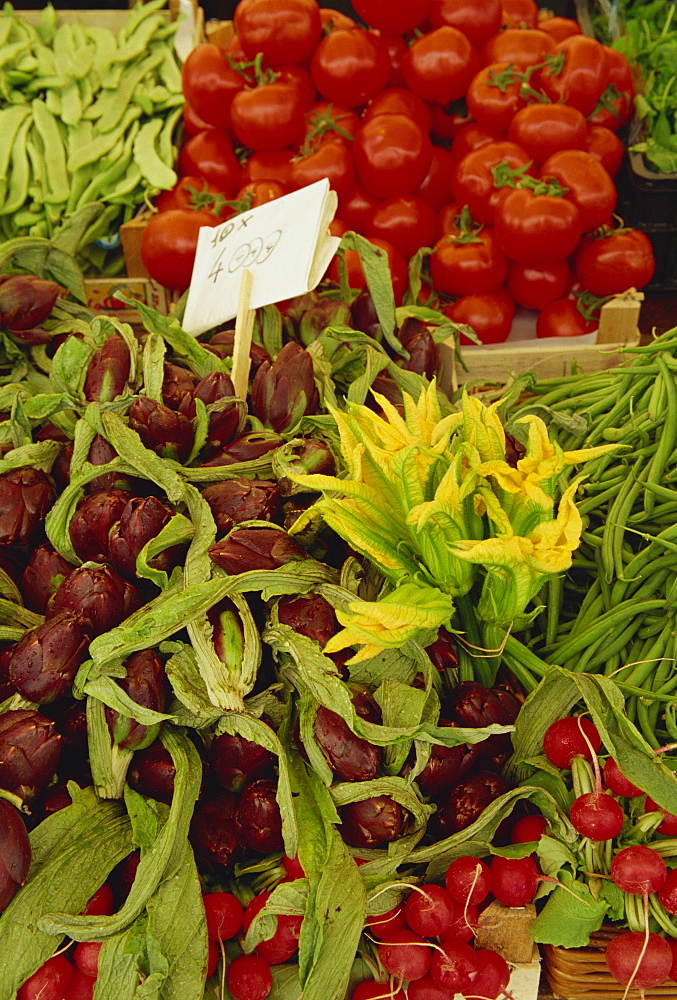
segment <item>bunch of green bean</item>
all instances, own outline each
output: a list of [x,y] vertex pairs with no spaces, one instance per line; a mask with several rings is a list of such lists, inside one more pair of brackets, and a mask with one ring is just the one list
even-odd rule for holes
[[551,433],[565,451],[612,442],[623,447],[586,463],[577,503],[586,525],[570,571],[550,584],[541,597],[545,610],[536,621],[528,651],[508,643],[508,661],[518,653],[523,679],[538,679],[543,663],[556,663],[570,670],[600,672],[612,675],[626,696],[628,713],[652,745],[677,738],[677,327],[645,345],[627,349],[625,362],[615,369],[536,382],[529,396],[513,407],[512,416],[534,411],[550,422]]
[[174,135],[184,103],[181,87],[181,70],[172,46],[176,24],[160,11],[166,0],[136,4],[118,34],[106,27],[66,20],[61,23],[51,4],[44,8],[35,27],[6,3],[0,16],[0,239],[31,235],[50,238],[58,226],[87,204],[100,203],[102,209],[83,237],[84,259],[97,274],[106,271],[106,244],[143,203],[150,190],[171,188],[176,181]]

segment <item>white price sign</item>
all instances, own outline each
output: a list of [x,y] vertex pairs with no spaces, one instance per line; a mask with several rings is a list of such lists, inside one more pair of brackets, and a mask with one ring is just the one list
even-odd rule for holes
[[329,234],[328,227],[336,211],[337,197],[325,179],[239,215],[214,228],[201,228],[182,328],[195,337],[237,316],[240,303],[240,289],[245,271],[252,277],[247,308],[253,309],[299,295],[311,290],[319,283],[340,242]]

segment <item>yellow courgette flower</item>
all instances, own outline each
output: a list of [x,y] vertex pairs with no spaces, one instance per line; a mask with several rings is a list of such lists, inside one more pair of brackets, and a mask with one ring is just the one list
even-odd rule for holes
[[433,587],[422,587],[414,583],[405,583],[377,602],[357,601],[351,602],[345,611],[337,610],[337,618],[344,628],[330,639],[323,649],[326,654],[337,652],[347,647],[358,645],[362,647],[347,663],[352,664],[373,657],[388,648],[398,648],[425,628],[438,628],[444,624],[448,625],[453,609],[450,597]]
[[563,451],[558,444],[549,439],[546,424],[534,414],[528,414],[517,421],[528,425],[528,440],[525,455],[517,461],[517,470],[525,476],[531,484],[547,483],[551,491],[555,479],[566,467],[586,461],[618,449],[618,444],[610,444],[570,451]]
[[463,432],[464,439],[475,447],[482,461],[505,460],[505,432],[497,411],[500,400],[486,407],[478,397],[469,395],[464,391],[462,402]]

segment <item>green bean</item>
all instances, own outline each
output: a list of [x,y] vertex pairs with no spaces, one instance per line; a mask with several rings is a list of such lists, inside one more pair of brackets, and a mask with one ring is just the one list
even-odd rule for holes
[[[663,432],[660,436],[658,449],[652,459],[647,478],[647,483],[658,484],[661,479],[668,459],[677,441],[677,389],[674,378],[668,369],[663,357],[658,357],[657,361],[665,388],[666,402],[665,425]],[[655,503],[655,495],[650,491],[644,491],[644,509],[648,516],[653,510]]]
[[640,626],[640,621],[634,619],[622,631],[618,625],[615,631],[609,634],[602,640],[600,653],[588,657],[588,670],[592,670],[606,662],[607,657],[621,652],[627,645],[637,632]]
[[648,712],[648,704],[644,697],[637,697],[637,722],[642,734],[649,745],[656,749],[661,745],[655,735],[654,728],[650,720]]
[[640,470],[642,463],[641,457],[636,462],[628,479],[628,487],[621,489],[609,511],[603,537],[603,543],[601,551],[601,556],[606,582],[612,582],[615,573],[619,576],[623,576],[623,569],[621,559],[621,548],[624,536],[626,522],[635,500],[643,488],[644,479],[649,471],[645,469]]
[[644,615],[651,611],[663,609],[665,601],[654,599],[639,601],[633,598],[604,613],[594,622],[563,643],[553,647],[553,652],[561,659],[568,659],[577,654],[589,644],[607,634],[610,629],[632,617]]

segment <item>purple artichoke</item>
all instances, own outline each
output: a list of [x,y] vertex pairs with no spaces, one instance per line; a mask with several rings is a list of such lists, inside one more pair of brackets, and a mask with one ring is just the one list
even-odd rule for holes
[[215,406],[209,413],[209,424],[207,442],[212,447],[223,446],[241,433],[244,421],[243,410],[235,403],[235,392],[230,375],[222,372],[213,372],[204,377],[195,387],[190,397],[185,397],[178,410],[191,420],[196,416],[195,400],[199,399],[207,406]]
[[30,274],[18,274],[10,276],[0,276],[0,325],[8,332],[24,343],[31,345],[45,343],[50,340],[50,334],[43,330],[36,329],[49,317],[61,289],[56,283]]
[[284,346],[273,363],[265,362],[258,369],[252,383],[251,394],[252,412],[264,425],[280,433],[296,425],[302,416],[315,413],[319,403],[319,396],[314,382],[312,358],[303,347],[292,341]]
[[68,693],[78,668],[86,658],[89,640],[85,630],[86,624],[79,615],[69,612],[65,612],[52,617],[40,625],[26,632],[14,647],[9,668],[11,682],[24,698],[38,704],[45,704],[56,700]]
[[129,409],[129,425],[132,430],[136,431],[145,447],[163,457],[173,459],[180,463],[184,462],[190,454],[194,440],[192,422],[182,414],[148,397],[140,396],[135,399]]
[[[164,713],[167,701],[168,687],[163,662],[154,650],[148,649],[133,654],[125,665],[127,673],[118,683],[134,702],[145,708],[149,708]],[[144,725],[107,707],[106,712],[107,723],[114,743],[122,750],[137,750],[146,748],[156,739],[161,724],[149,726]]]
[[29,467],[23,467],[0,474],[0,545],[7,546],[28,544],[34,541],[42,531],[46,515],[56,499],[56,495],[52,479],[45,473],[40,470]]
[[158,740],[151,745],[135,753],[127,775],[127,781],[133,789],[144,795],[171,805],[173,794],[176,769],[170,754]]
[[72,565],[47,543],[35,549],[23,573],[20,586],[25,605],[36,613],[44,615],[49,600],[67,574],[73,569]]
[[323,647],[339,628],[334,609],[325,598],[318,594],[311,593],[304,595],[291,595],[280,598],[277,609],[279,622],[292,628],[297,632],[303,635],[314,639]]
[[192,398],[192,393],[199,381],[197,376],[189,370],[165,361],[164,368],[164,376],[162,388],[163,403],[168,407],[174,410],[179,410],[186,400]]
[[26,802],[31,801],[52,779],[59,763],[62,741],[53,721],[34,710],[13,710],[0,715],[0,787],[14,793]]
[[6,799],[0,799],[0,912],[5,910],[18,890],[26,881],[31,859],[30,843],[25,825],[18,811]]
[[434,643],[426,647],[426,651],[430,658],[433,664],[440,672],[449,669],[458,667],[458,658],[456,648],[453,637],[449,631],[441,627],[438,632],[438,636]]
[[275,755],[257,743],[246,739],[238,734],[223,734],[214,738],[211,745],[211,758],[216,779],[229,792],[240,793],[247,784],[260,778],[270,778],[273,774],[273,768],[276,760]]
[[341,823],[339,830],[345,842],[355,847],[377,847],[391,842],[403,836],[407,829],[409,814],[398,802],[386,795],[381,795],[350,803],[340,809]]
[[213,561],[227,572],[234,575],[250,570],[275,569],[289,562],[305,558],[306,553],[286,532],[277,528],[235,528],[229,536],[210,547],[209,554]]
[[[233,356],[235,332],[234,329],[228,329],[216,333],[205,346],[212,350],[220,356],[224,358]],[[250,377],[253,378],[256,372],[262,363],[271,361],[270,355],[262,345],[252,341],[250,348]]]
[[498,773],[482,770],[467,775],[443,795],[437,811],[434,815],[434,823],[443,837],[459,832],[477,820],[486,806],[503,793],[508,790],[508,786]]
[[131,498],[131,494],[125,489],[110,489],[105,491],[91,494],[83,498],[78,505],[69,523],[69,533],[74,550],[82,561],[104,562],[110,560],[109,537],[112,527],[119,519],[126,505]]
[[328,326],[352,326],[350,306],[341,301],[318,297],[316,301],[304,310],[298,321],[298,339],[304,347],[309,347]]
[[402,368],[432,379],[437,375],[440,365],[440,355],[439,350],[427,326],[421,321],[413,317],[408,317],[399,331],[399,338],[403,346],[410,354],[409,359],[402,362]]
[[251,462],[276,449],[283,443],[282,437],[270,431],[251,431],[234,439],[213,457],[201,463],[203,466],[210,467],[238,464],[244,462]]
[[84,627],[91,638],[104,633],[118,625],[141,605],[141,597],[135,586],[121,577],[112,567],[106,565],[92,566],[87,564],[73,570],[63,581],[51,599],[47,611],[48,619],[65,612],[78,616],[84,623]]
[[94,353],[88,367],[83,388],[85,399],[92,401],[109,402],[123,394],[129,378],[131,365],[129,350],[122,337],[118,334],[113,334],[108,339],[105,344]]
[[323,706],[319,706],[314,722],[314,735],[325,759],[334,774],[343,781],[366,781],[376,777],[380,768],[382,756],[381,748],[354,734],[344,720],[336,713]]
[[272,481],[237,478],[222,481],[206,487],[202,492],[202,496],[209,505],[217,527],[217,532],[220,536],[230,531],[234,525],[249,520],[274,520],[279,514],[279,496],[276,483]]
[[275,781],[263,778],[256,781],[246,787],[241,795],[235,818],[235,827],[238,839],[244,847],[266,855],[283,849],[282,828],[281,816],[276,796],[277,785]]
[[[121,511],[118,522],[112,529],[109,539],[110,560],[117,572],[131,580],[136,579],[136,560],[143,547],[160,532],[173,516],[173,510],[153,496],[130,499]],[[177,556],[177,546],[165,550],[151,560],[151,566],[165,571],[171,569]]]
[[0,650],[0,703],[14,694],[15,691],[14,686],[10,678],[9,667],[15,644],[13,643]]
[[189,837],[199,864],[211,872],[228,866],[240,857],[241,851],[235,827],[235,818],[238,802],[236,795],[223,791],[200,801],[196,804],[191,823]]
[[[150,485],[148,481],[119,472],[114,472],[105,474],[92,480],[87,484],[86,489],[89,494],[94,494],[114,489],[118,489],[130,491],[134,494],[143,494]],[[93,465],[105,465],[117,458],[117,453],[113,447],[105,438],[97,434],[91,444],[87,460]]]

